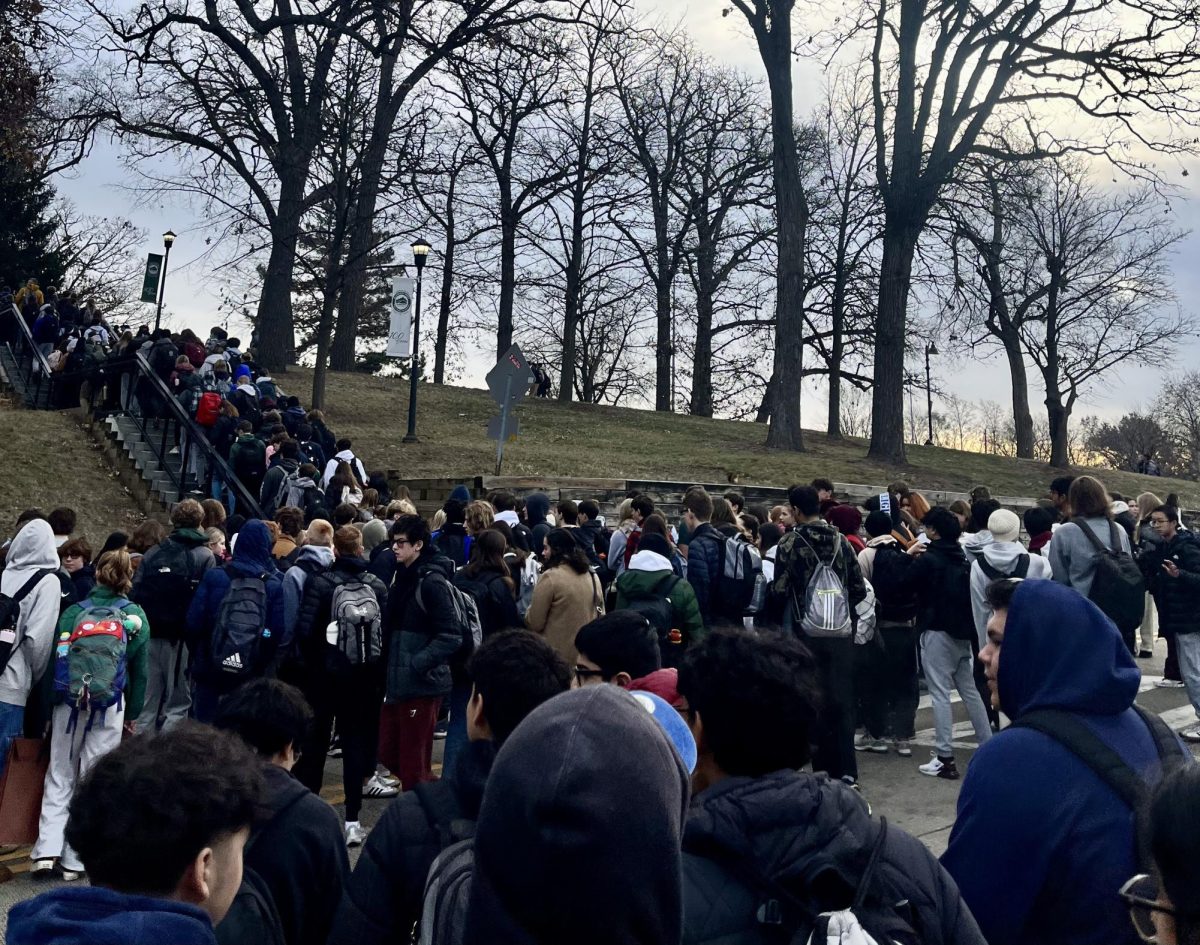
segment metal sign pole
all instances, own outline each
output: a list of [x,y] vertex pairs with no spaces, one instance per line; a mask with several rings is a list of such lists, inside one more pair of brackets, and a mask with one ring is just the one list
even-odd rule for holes
[[499,436],[497,442],[497,449],[495,471],[495,475],[499,476],[501,472],[504,446],[507,436],[507,424],[511,401],[511,392],[513,376],[511,372],[506,379],[504,397],[501,408]]

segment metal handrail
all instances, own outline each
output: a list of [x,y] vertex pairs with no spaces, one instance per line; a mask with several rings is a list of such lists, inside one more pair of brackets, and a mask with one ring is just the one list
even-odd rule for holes
[[10,308],[12,319],[17,325],[21,352],[13,351],[13,359],[21,372],[23,384],[27,387],[33,384],[35,403],[39,396],[43,379],[49,384],[50,397],[53,397],[54,379],[48,361],[34,341],[31,330],[15,303],[11,303]]

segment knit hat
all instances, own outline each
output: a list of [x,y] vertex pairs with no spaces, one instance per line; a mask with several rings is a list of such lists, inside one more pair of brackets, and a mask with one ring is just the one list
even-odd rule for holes
[[990,515],[987,522],[988,530],[992,535],[995,542],[1013,542],[1018,539],[1020,531],[1020,520],[1014,512],[1006,509],[998,509]]
[[241,364],[235,372],[235,379],[240,380],[243,378],[250,379],[251,375],[251,371],[247,365]]
[[638,543],[638,551],[649,551],[658,554],[667,559],[670,560],[672,556],[668,542],[662,535],[656,534],[643,535]]
[[673,707],[677,708],[683,701],[678,691],[678,670],[674,668],[663,668],[630,682],[628,688],[632,692],[640,691],[653,693],[668,703]]
[[471,495],[466,485],[460,484],[455,486],[448,498],[460,501],[465,504],[471,502]]
[[826,520],[836,528],[844,535],[856,535],[862,524],[862,517],[860,512],[857,508],[847,505],[837,505],[827,510],[825,514]]
[[364,553],[368,554],[377,546],[387,538],[387,526],[381,519],[373,519],[363,525],[362,530]]

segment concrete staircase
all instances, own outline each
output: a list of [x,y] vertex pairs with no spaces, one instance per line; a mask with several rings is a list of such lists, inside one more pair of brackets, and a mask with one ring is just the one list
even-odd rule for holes
[[[135,419],[125,414],[111,414],[97,424],[97,432],[104,432],[115,448],[125,456],[141,478],[150,495],[169,508],[178,500],[180,492],[178,482],[182,460],[181,454],[173,440],[173,433],[167,433],[165,460],[160,460],[157,451],[162,445],[161,436],[165,420],[145,420],[146,437]],[[190,471],[184,477],[184,495],[199,492],[199,485]]]
[[32,409],[52,409],[50,384],[44,379],[40,385],[33,383],[26,383],[9,346],[0,344],[0,372],[3,376],[3,381],[11,390],[16,401]]

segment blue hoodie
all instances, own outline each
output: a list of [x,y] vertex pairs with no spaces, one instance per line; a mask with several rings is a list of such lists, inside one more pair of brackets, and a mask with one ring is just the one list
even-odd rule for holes
[[[1017,727],[1005,729],[977,750],[961,788],[956,820],[942,864],[954,878],[990,945],[1064,945],[1135,945],[1139,941],[1117,891],[1138,870],[1134,854],[1134,816],[1130,808],[1075,755],[1045,734]],[[1151,734],[1132,706],[1139,690],[1140,673],[1113,623],[1076,591],[1050,581],[1030,580],[1018,587],[1006,620],[997,681],[1002,711],[1014,722],[1033,709],[1052,708],[1073,712],[1148,781],[1155,781],[1160,767]]]
[[215,945],[216,940],[209,916],[196,906],[165,899],[123,894],[109,889],[85,886],[58,888],[14,905],[9,912],[6,939],[9,945],[169,945]]
[[247,522],[238,532],[231,562],[224,567],[214,567],[205,572],[193,598],[187,614],[188,642],[194,648],[197,641],[210,638],[223,600],[231,585],[231,573],[240,576],[266,575],[267,603],[266,626],[276,638],[276,654],[287,654],[291,641],[285,618],[283,580],[271,554],[270,532],[262,521],[254,519]]

